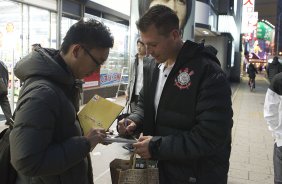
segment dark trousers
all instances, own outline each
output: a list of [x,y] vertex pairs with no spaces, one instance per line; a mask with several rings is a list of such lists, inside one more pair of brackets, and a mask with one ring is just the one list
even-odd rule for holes
[[274,183],[277,184],[282,184],[282,146],[278,147],[277,146],[276,142],[274,145],[273,157],[274,171]]
[[6,120],[9,120],[12,116],[11,110],[9,102],[7,95],[3,95],[1,96],[0,97],[0,104],[3,112],[5,116]]

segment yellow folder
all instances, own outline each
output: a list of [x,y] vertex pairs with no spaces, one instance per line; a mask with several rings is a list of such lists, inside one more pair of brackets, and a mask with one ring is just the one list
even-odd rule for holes
[[82,128],[85,135],[89,132],[91,128],[102,128],[106,130],[108,130],[119,114],[120,114],[124,107],[108,100],[97,95],[94,95],[94,96],[81,110],[78,114],[78,117]]

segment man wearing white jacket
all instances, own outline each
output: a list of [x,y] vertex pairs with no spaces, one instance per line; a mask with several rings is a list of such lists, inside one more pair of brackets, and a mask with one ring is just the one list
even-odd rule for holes
[[272,133],[272,134],[275,139],[274,150],[273,154],[274,174],[274,183],[277,184],[282,184],[282,73],[279,73],[274,76],[268,89],[266,94],[264,106],[264,117],[267,122],[269,129]]

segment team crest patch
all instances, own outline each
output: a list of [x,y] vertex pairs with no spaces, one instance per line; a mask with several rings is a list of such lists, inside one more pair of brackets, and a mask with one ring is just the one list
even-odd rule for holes
[[182,68],[184,69],[180,69],[178,73],[179,73],[177,77],[175,79],[175,84],[178,88],[182,90],[183,89],[189,89],[189,86],[192,84],[190,80],[190,75],[191,77],[194,73],[194,71],[192,70],[187,69],[189,68]]

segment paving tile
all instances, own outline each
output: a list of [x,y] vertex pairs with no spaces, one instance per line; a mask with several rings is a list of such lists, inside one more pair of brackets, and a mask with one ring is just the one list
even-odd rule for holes
[[248,180],[249,178],[249,172],[245,170],[237,169],[230,169],[228,175],[232,177],[241,179]]
[[256,172],[249,172],[249,179],[253,181],[268,183],[273,183],[273,175],[268,174],[264,174]]

